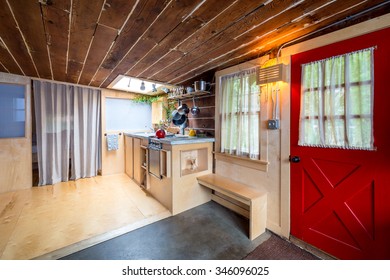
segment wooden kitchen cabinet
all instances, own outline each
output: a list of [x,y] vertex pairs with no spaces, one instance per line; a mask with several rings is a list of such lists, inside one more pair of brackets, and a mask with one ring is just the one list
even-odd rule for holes
[[144,187],[146,186],[146,175],[145,177],[147,166],[147,139],[146,142],[142,139],[138,138],[133,138],[133,173],[134,177],[133,178],[136,183],[141,186]]
[[125,136],[125,172],[129,177],[133,179],[134,177],[134,165],[133,148],[133,144],[134,138],[129,136]]
[[134,174],[133,180],[139,185],[141,184],[141,179],[142,171],[141,164],[142,166],[141,157],[141,139],[137,138],[134,138],[133,141],[133,160],[134,168],[133,166]]
[[210,201],[211,197],[210,190],[199,185],[196,177],[212,173],[213,165],[213,142],[208,141],[202,142],[202,139],[197,142],[190,141],[178,144],[173,141],[166,140],[169,144],[164,144],[162,151],[161,169],[164,173],[161,179],[149,175],[147,178],[149,187],[148,192],[162,204],[174,215],[182,212]]
[[147,148],[148,140],[146,139],[136,137],[132,137],[128,135],[125,135],[125,173],[131,178],[135,181],[135,183],[144,188],[146,188],[146,184],[147,160]]

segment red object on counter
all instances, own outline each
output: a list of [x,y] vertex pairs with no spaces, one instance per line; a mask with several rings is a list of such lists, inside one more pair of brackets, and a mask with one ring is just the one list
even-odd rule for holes
[[160,139],[160,138],[164,138],[166,134],[165,135],[165,130],[161,129],[158,129],[156,132],[156,137]]

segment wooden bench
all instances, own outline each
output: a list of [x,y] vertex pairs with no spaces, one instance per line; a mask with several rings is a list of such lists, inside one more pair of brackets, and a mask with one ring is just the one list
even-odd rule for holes
[[[211,199],[236,212],[247,217],[249,220],[249,238],[252,240],[256,238],[260,235],[265,232],[267,213],[267,193],[262,191],[257,190],[239,182],[234,181],[228,178],[215,174],[208,174],[197,178],[199,184],[212,190]],[[238,202],[237,204],[226,198],[230,198]]]

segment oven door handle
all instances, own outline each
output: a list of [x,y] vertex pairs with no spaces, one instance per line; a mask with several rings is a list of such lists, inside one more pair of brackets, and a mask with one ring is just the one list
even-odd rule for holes
[[163,161],[162,151],[160,148],[159,161],[160,161],[159,166],[159,173],[161,180],[163,177],[163,166],[164,162]]

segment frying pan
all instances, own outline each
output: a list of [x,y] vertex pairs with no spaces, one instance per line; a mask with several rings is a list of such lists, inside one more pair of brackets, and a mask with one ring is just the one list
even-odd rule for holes
[[191,109],[191,114],[194,116],[198,115],[200,111],[199,107],[195,105],[195,99],[193,95],[193,107]]
[[178,110],[173,110],[172,113],[172,119],[177,121],[178,120],[183,116],[180,114],[179,114]]
[[179,126],[185,123],[187,119],[186,115],[184,113],[183,115],[177,114],[177,115],[181,116],[179,120],[178,118],[177,121],[174,117],[172,120],[172,123],[177,126]]
[[180,115],[184,115],[189,113],[190,110],[189,109],[187,104],[183,104],[177,108],[177,110]]

